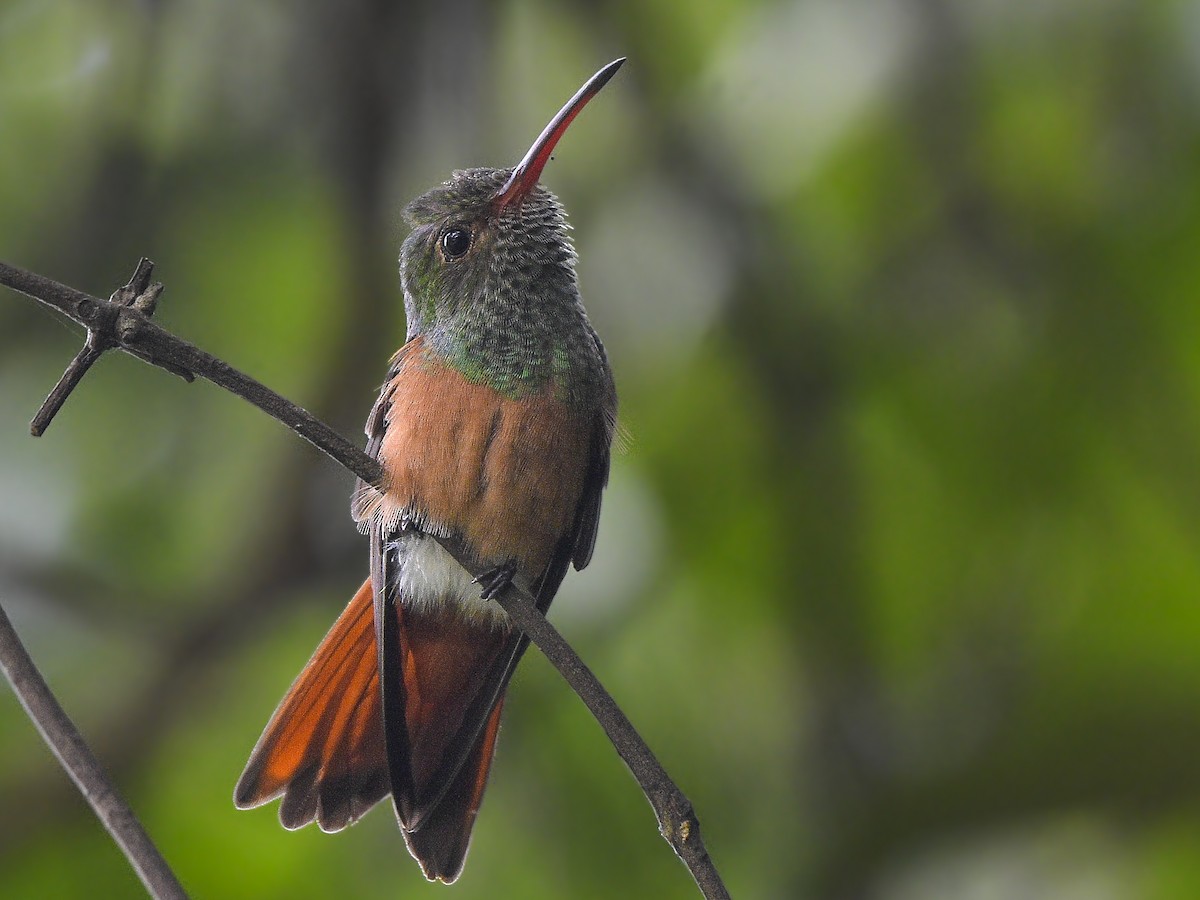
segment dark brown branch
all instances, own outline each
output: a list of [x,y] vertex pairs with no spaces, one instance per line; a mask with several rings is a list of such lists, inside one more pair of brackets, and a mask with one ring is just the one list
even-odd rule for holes
[[[31,434],[40,437],[83,377],[102,354],[122,344],[120,331],[135,324],[137,319],[121,319],[121,311],[127,308],[148,316],[153,314],[163,288],[162,284],[149,282],[154,265],[149,259],[141,258],[129,282],[111,295],[107,303],[20,270],[13,270],[14,281],[26,281],[32,288],[57,288],[55,299],[47,301],[87,328],[87,339],[85,345],[72,361],[31,422]],[[157,360],[132,348],[123,348],[146,361],[170,371],[190,382],[194,377],[191,372],[167,360]],[[15,283],[11,285],[24,292],[29,292]],[[67,307],[74,308],[75,316],[67,311]]]
[[89,332],[86,344],[69,364],[62,377],[52,390],[32,420],[30,426],[31,434],[35,437],[42,436],[55,415],[59,412],[67,398],[90,368],[100,357],[107,348],[103,347],[95,332]]
[[55,698],[22,644],[4,610],[0,606],[0,667],[29,716],[52,751],[132,865],[151,896],[160,900],[186,899],[186,893],[130,808],[119,795],[82,736]]
[[[92,331],[95,321],[113,317],[116,348],[174,372],[202,377],[252,403],[296,432],[345,468],[370,484],[379,485],[384,474],[378,463],[312,415],[243,373],[149,321],[154,303],[124,301],[117,293],[109,303],[35,274],[0,262],[0,282],[52,307]],[[704,846],[695,811],[616,703],[557,630],[545,619],[527,593],[511,584],[496,600],[565,678],[600,723],[622,759],[626,762],[656,813],[661,833],[692,874],[704,897],[713,900],[730,896]],[[455,540],[438,538],[447,551],[473,576],[480,576],[482,567]],[[134,280],[152,265],[143,259]]]
[[[690,802],[669,776],[657,758],[611,696],[566,640],[536,607],[528,595],[512,586],[495,599],[555,667],[596,718],[615,749],[628,766],[655,811],[660,833],[691,872],[704,898],[728,898],[728,893],[701,837],[699,820]],[[478,576],[478,566],[460,543],[448,538],[439,538],[439,543],[468,571]]]

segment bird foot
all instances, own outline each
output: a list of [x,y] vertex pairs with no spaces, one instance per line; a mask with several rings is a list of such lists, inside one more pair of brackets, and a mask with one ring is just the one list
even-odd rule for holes
[[480,584],[482,588],[481,599],[486,600],[491,600],[498,596],[511,584],[516,573],[517,566],[513,559],[488,569],[475,578],[474,582]]

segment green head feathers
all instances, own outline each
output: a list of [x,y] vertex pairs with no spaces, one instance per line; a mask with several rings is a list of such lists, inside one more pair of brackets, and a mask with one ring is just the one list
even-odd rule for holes
[[511,169],[478,168],[455,172],[450,180],[412,201],[405,214],[413,230],[402,246],[400,264],[410,340],[420,335],[428,348],[473,381],[517,397],[549,389],[570,402],[591,403],[612,387],[603,348],[586,318],[575,276],[575,257],[563,209],[555,197],[537,184],[547,161],[570,122],[624,62],[622,58],[598,71],[553,118],[520,162]]
[[520,206],[496,210],[496,193],[510,177],[509,169],[475,169],[457,172],[450,181],[415,200],[405,212],[413,230],[403,244],[400,261],[410,339],[422,334],[427,345],[470,378],[513,396],[540,390],[553,381],[557,390],[571,391],[580,374],[573,370],[593,368],[597,349],[579,295],[574,266],[576,258],[562,207],[549,191],[535,187]]

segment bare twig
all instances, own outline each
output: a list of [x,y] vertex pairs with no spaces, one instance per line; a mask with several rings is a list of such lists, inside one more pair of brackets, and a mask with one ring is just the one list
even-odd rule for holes
[[0,606],[0,667],[26,711],[57,758],[134,868],[150,895],[158,900],[186,899],[186,893],[130,808],[119,795],[82,736],[59,704],[22,644],[4,610]]
[[[89,328],[89,341],[97,320],[114,323],[102,334],[114,336],[113,346],[169,371],[202,377],[248,401],[293,430],[352,473],[377,486],[384,476],[381,465],[312,415],[231,366],[149,321],[153,303],[125,302],[116,294],[109,303],[38,275],[0,262],[0,282],[49,306]],[[496,600],[565,678],[595,716],[640,785],[657,816],[661,833],[692,874],[704,897],[715,900],[729,896],[701,838],[699,822],[689,801],[669,776],[619,707],[558,631],[538,611],[532,597],[512,583]],[[455,539],[437,538],[447,551],[474,577],[484,569]],[[152,264],[143,258],[134,277],[148,281]],[[137,286],[132,279],[127,290]]]
[[[40,437],[60,410],[68,397],[91,367],[104,353],[122,343],[120,333],[122,329],[136,326],[137,319],[121,319],[122,309],[131,309],[146,316],[153,314],[163,287],[160,283],[149,283],[154,265],[149,259],[141,258],[129,282],[111,295],[107,304],[60,285],[54,285],[61,290],[53,304],[62,311],[66,311],[61,302],[73,307],[76,313],[72,318],[87,328],[87,339],[85,345],[72,361],[31,422],[31,434]],[[157,360],[132,348],[123,348],[146,361],[172,372],[190,382],[194,377],[189,371],[167,360]],[[16,273],[32,279],[31,285],[44,280],[32,273]]]
[[31,422],[30,427],[31,434],[36,437],[42,436],[48,426],[84,375],[107,349],[97,337],[95,332],[89,332],[86,344],[71,362],[60,380],[52,390]]

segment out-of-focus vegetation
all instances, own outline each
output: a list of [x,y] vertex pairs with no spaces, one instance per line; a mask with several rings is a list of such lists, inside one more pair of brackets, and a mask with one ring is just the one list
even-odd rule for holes
[[[514,163],[559,104],[604,61],[627,54],[631,62],[571,129],[544,178],[572,213],[586,301],[615,363],[631,445],[616,461],[594,565],[568,580],[552,613],[697,804],[710,848],[739,898],[1192,898],[1200,892],[1200,5],[1124,0],[800,0],[796,2],[444,3],[8,0],[0,5],[0,257],[102,295],[124,282],[143,253],[167,285],[159,320],[355,435],[404,328],[395,267],[403,202],[460,166]],[[430,897],[384,806],[341,835],[280,829],[273,808],[236,813],[231,787],[275,703],[365,572],[366,548],[348,518],[349,478],[273,422],[210,386],[185,384],[128,358],[105,358],[40,442],[27,437],[27,421],[80,342],[57,318],[7,291],[0,299],[0,596],[42,668],[196,897]],[[457,897],[694,897],[688,876],[658,837],[647,805],[587,712],[534,652],[516,677],[494,775]],[[134,897],[137,883],[5,690],[0,696],[0,897]]]

